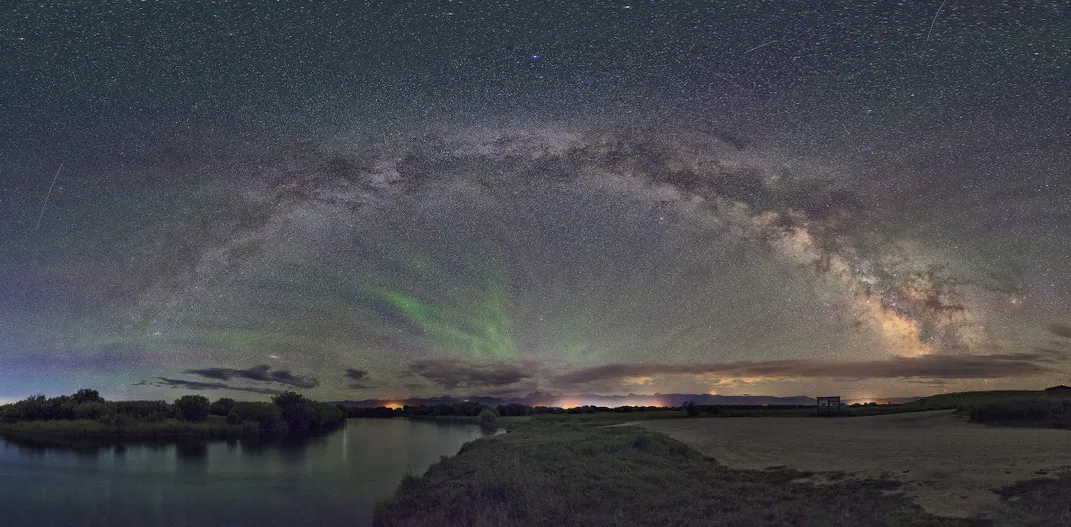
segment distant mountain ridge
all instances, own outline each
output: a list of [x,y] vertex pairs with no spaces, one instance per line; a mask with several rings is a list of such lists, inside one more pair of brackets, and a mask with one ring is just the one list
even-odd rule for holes
[[514,403],[524,404],[529,406],[570,407],[589,405],[609,407],[630,406],[664,406],[675,407],[689,401],[704,405],[815,405],[816,399],[806,396],[797,396],[783,397],[756,395],[668,394],[632,394],[624,395],[566,394],[535,392],[520,397],[461,396],[445,396],[425,398],[385,399],[368,399],[356,401],[334,401],[330,403],[353,407],[371,407],[384,406],[453,404],[458,402],[473,401],[492,406]]

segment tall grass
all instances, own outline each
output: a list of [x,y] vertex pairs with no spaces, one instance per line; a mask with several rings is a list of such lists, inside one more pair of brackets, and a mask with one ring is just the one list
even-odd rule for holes
[[969,406],[970,420],[974,422],[1022,426],[1032,426],[1062,428],[1071,428],[1071,399],[1048,397],[1036,397],[1034,398],[987,402]]
[[1041,391],[1011,390],[993,390],[995,391],[959,392],[930,396],[901,406],[915,406],[927,409],[952,409],[965,410],[974,405],[995,402],[1029,399],[1034,399],[1045,396],[1045,392]]

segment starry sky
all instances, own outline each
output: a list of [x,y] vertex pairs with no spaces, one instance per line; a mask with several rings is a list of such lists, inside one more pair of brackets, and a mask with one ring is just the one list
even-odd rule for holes
[[0,401],[93,387],[109,398],[171,399],[190,392],[252,400],[290,389],[324,400],[529,393],[693,393],[891,397],[980,389],[1037,388],[1071,381],[1071,5],[1063,1],[514,1],[379,1],[354,2],[6,2],[0,14]]

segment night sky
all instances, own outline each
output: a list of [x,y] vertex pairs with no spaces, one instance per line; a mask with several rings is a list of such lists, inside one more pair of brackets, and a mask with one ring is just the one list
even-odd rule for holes
[[880,397],[1071,384],[1071,4],[1064,1],[754,1],[750,2],[468,1],[384,2],[5,2],[0,11],[0,402],[94,386],[109,398],[173,399],[190,391],[250,400],[291,389],[322,400],[529,393],[697,393]]

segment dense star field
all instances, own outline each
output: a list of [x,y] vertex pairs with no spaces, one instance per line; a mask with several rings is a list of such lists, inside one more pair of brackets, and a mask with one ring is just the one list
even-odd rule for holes
[[974,389],[1037,388],[1071,381],[1071,10],[1067,2],[947,2],[431,2],[146,4],[70,2],[10,3],[0,12],[0,401],[96,386],[108,398],[173,398],[194,389],[213,397],[260,398],[289,388],[323,400],[553,392],[899,396]]

